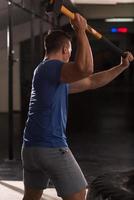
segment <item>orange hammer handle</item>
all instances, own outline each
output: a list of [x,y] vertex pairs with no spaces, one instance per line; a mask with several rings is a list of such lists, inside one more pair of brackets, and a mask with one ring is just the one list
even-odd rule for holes
[[[102,41],[108,45],[112,51],[116,52],[117,54],[117,55],[121,56],[125,58],[126,56],[124,52],[122,51],[124,50],[122,50],[113,44],[111,41],[104,37],[98,32],[90,26],[88,25],[87,29],[85,30],[88,31],[90,33],[98,39]],[[75,14],[69,10],[63,5],[62,5],[60,9],[60,12],[67,16],[68,17],[73,20],[75,18]]]
[[[64,6],[62,4],[61,8],[60,12],[61,10],[61,14],[62,13],[68,17],[73,20],[75,18],[75,14],[69,10]],[[97,39],[101,39],[102,37],[102,35],[90,26],[88,25],[87,29],[85,29],[97,38]]]
[[61,8],[60,12],[61,10],[61,14],[62,13],[68,17],[73,20],[75,18],[75,14],[68,9],[64,6],[62,4]]

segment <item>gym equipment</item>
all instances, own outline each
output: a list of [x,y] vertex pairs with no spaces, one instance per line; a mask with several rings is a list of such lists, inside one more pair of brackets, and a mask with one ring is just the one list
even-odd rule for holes
[[[50,0],[47,8],[47,12],[52,12],[52,11],[57,15],[59,15],[61,13],[73,20],[75,17],[75,13],[71,11],[65,6],[64,5],[64,0]],[[109,48],[112,51],[117,55],[121,56],[125,58],[126,56],[126,55],[123,50],[118,47],[111,42],[110,40],[105,37],[100,33],[96,31],[96,30],[89,25],[88,26],[86,31],[92,34],[93,36],[99,40],[103,41]],[[75,8],[73,9],[77,11],[77,9]]]
[[130,170],[132,171],[127,171],[121,172],[117,171],[109,173],[106,173],[97,177],[91,184],[90,187],[90,191],[87,198],[89,200],[133,200],[134,198],[134,170]]

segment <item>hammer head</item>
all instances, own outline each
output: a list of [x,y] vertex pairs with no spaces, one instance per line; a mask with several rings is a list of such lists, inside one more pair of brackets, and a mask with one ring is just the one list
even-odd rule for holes
[[60,11],[63,4],[63,1],[65,0],[49,0],[48,3],[48,5],[46,9],[47,12],[54,12],[57,16],[60,15]]
[[63,5],[64,0],[54,0],[55,3],[54,4],[53,10],[54,12],[57,16],[60,15],[61,11],[60,13],[61,9],[61,8]]
[[48,1],[45,1],[46,6],[44,7],[46,7],[46,11],[47,13],[52,12],[53,12],[54,1],[50,0],[46,0]]
[[76,5],[75,7],[71,0],[46,0],[48,1],[48,5],[46,10],[49,14],[49,12],[53,12],[57,15],[55,16],[59,16],[61,13],[61,7],[64,6],[70,10],[70,11],[75,13],[78,12],[79,12],[76,7]]

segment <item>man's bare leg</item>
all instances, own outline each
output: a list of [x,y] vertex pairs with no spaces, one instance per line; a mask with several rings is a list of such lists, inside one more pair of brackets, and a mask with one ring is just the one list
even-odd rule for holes
[[79,192],[72,195],[68,197],[63,198],[63,200],[86,200],[86,198],[87,194],[86,196],[87,192],[86,189],[84,189]]
[[40,200],[43,192],[43,190],[32,189],[30,188],[25,188],[24,193],[24,195],[23,200]]

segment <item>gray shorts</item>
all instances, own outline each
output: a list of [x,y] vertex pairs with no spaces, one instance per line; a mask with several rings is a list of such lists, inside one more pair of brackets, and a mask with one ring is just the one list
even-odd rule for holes
[[48,185],[49,179],[51,179],[57,191],[58,196],[62,197],[66,197],[78,192],[83,189],[85,189],[88,185],[86,180],[77,162],[71,152],[69,148],[53,148],[31,147],[25,147],[23,148],[22,149],[22,160],[24,176],[24,183],[25,187],[33,188],[43,190],[41,189],[45,189]]

